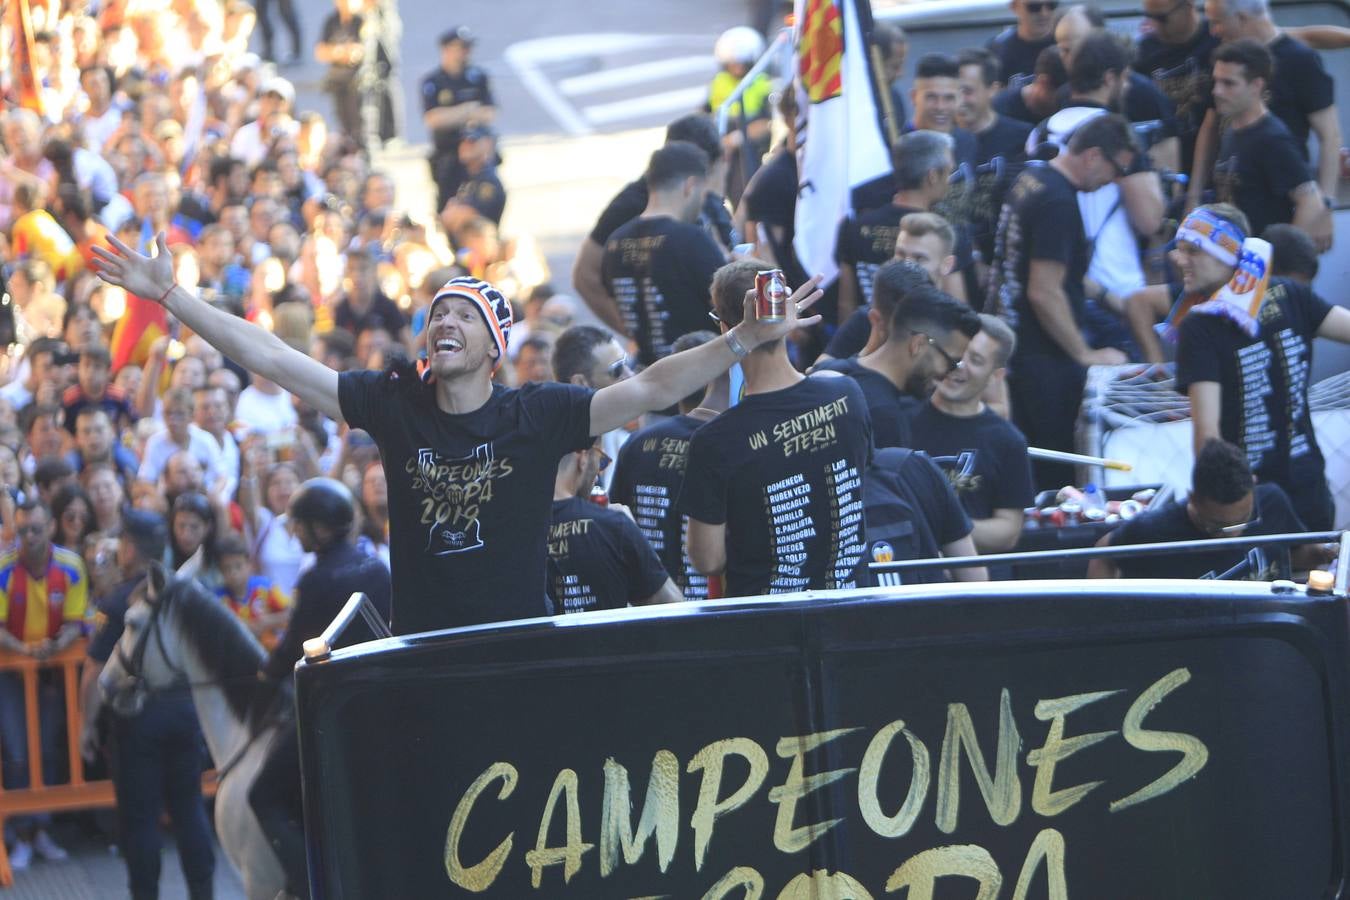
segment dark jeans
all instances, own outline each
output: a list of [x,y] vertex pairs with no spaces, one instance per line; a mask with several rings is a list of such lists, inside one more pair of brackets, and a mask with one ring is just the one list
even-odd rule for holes
[[361,119],[361,97],[358,89],[357,72],[356,67],[331,66],[324,80],[323,88],[332,98],[335,113],[340,129],[359,144],[363,139],[363,123]]
[[206,814],[200,786],[204,760],[202,739],[191,697],[185,692],[151,697],[140,715],[130,718],[114,717],[113,768],[122,855],[126,862],[132,900],[156,900],[161,864],[160,813],[166,807],[171,818],[181,863],[191,900],[211,900],[213,887],[214,856],[212,830]]
[[[1086,380],[1086,370],[1068,357],[1043,354],[1028,354],[1016,357],[1009,381],[1009,388],[1014,422],[1024,435],[1030,447],[1073,452],[1075,448],[1074,435]],[[1033,460],[1032,467],[1036,490],[1056,489],[1073,483],[1075,473],[1072,465]]]
[[[298,59],[302,57],[302,47],[300,27],[293,0],[276,0],[278,10],[282,21],[289,33],[292,56]],[[255,5],[257,23],[262,34],[263,51],[262,55],[265,59],[274,60],[273,49],[274,29],[271,22],[270,9],[274,0],[256,0]]]
[[261,766],[249,793],[249,802],[265,834],[282,862],[289,892],[301,898],[309,898],[298,738],[295,721],[288,719],[282,722],[274,739],[267,758]]
[[[0,673],[0,752],[3,758],[3,784],[6,789],[22,789],[30,786],[28,749],[23,681],[19,673]],[[39,735],[43,780],[48,786],[57,783],[61,776],[59,762],[64,720],[64,699],[62,689],[53,672],[41,672],[38,677]],[[19,829],[34,823],[44,823],[50,819],[49,814],[32,817],[15,817],[10,824]]]

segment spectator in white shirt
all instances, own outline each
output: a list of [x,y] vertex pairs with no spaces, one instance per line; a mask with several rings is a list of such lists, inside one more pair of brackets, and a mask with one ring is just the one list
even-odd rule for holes
[[251,170],[266,158],[268,150],[274,138],[283,135],[294,137],[299,129],[299,123],[291,117],[290,112],[294,99],[294,87],[287,79],[279,77],[268,78],[261,86],[257,117],[237,130],[230,144],[230,155],[245,162]]
[[235,419],[251,432],[266,434],[292,428],[298,420],[290,394],[274,383],[255,375],[251,384],[240,393],[235,408]]
[[240,464],[240,454],[237,442],[227,427],[230,415],[229,398],[223,388],[206,385],[196,389],[193,393],[193,415],[194,425],[211,436],[219,448],[219,473],[225,480],[225,496],[233,498],[238,483]]
[[80,121],[85,146],[92,152],[101,154],[107,141],[116,133],[123,117],[123,110],[113,102],[109,72],[107,68],[97,65],[91,65],[80,72],[80,85],[88,98],[89,104]]
[[206,485],[213,485],[220,472],[220,449],[214,438],[206,432],[192,424],[193,401],[191,392],[182,388],[174,388],[166,393],[163,402],[163,418],[166,428],[152,435],[147,441],[138,473],[138,479],[152,483],[157,482],[169,458],[179,451],[188,451],[202,466]]

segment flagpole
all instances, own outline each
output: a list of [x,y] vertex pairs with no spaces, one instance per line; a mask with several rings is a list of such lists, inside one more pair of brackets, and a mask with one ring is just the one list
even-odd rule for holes
[[885,80],[884,63],[880,49],[873,40],[870,31],[866,38],[869,49],[868,58],[877,97],[882,109],[888,142],[893,148],[898,142],[900,137],[899,126],[895,119],[895,112],[889,84]]
[[44,116],[44,104],[41,92],[33,69],[34,41],[29,0],[18,0],[14,7],[16,20],[14,24],[15,40],[14,63],[18,76],[16,87],[20,106],[35,112],[40,116]]

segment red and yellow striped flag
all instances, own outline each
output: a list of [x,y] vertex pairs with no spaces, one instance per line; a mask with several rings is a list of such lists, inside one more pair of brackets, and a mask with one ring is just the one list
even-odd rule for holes
[[14,41],[14,68],[17,75],[16,89],[20,106],[33,111],[40,116],[45,114],[44,102],[32,63],[34,52],[34,38],[30,8],[30,0],[17,0],[13,7],[15,16],[13,25]]

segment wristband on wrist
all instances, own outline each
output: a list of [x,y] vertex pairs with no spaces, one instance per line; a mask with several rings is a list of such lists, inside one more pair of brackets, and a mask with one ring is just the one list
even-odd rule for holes
[[178,286],[174,282],[156,301],[159,305],[163,305],[169,294]]
[[735,335],[733,330],[729,330],[724,333],[725,342],[738,360],[744,359],[750,351]]

